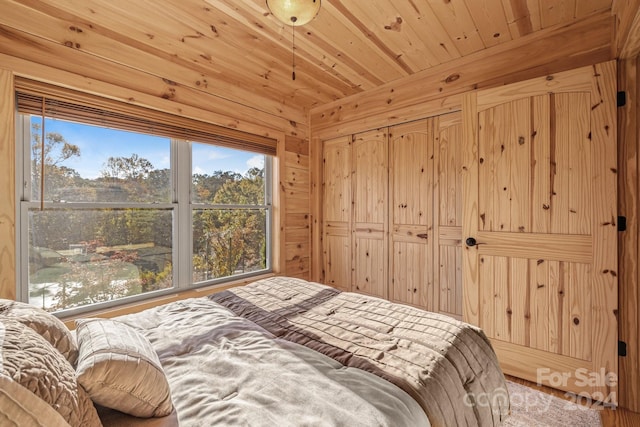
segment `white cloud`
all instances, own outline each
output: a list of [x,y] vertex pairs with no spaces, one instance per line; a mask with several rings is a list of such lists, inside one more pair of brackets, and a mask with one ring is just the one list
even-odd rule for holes
[[193,174],[205,174],[205,172],[201,167],[197,166],[196,165],[193,169]]
[[160,165],[158,165],[158,167],[162,166],[169,167],[170,165],[170,156],[163,156],[160,160]]
[[249,168],[255,168],[262,169],[264,166],[264,156],[262,155],[256,155],[248,159],[246,163]]
[[209,150],[208,153],[208,159],[213,160],[219,160],[229,158],[230,156],[229,154],[225,153],[215,150]]

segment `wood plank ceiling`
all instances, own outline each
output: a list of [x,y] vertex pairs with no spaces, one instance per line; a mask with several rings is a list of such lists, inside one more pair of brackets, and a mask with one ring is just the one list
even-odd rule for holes
[[292,56],[292,30],[271,16],[263,0],[0,0],[0,52],[90,77],[109,70],[109,65],[125,66],[145,77],[160,79],[167,85],[181,86],[215,95],[284,118],[305,122],[310,109],[381,85],[553,26],[564,25],[612,8],[612,0],[324,0],[319,15],[308,25],[296,28],[296,81],[291,80]]

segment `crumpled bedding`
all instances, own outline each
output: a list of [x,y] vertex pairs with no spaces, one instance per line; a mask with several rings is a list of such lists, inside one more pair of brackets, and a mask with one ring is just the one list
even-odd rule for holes
[[266,329],[277,337],[300,344],[331,357],[346,366],[354,367],[376,374],[403,389],[419,403],[434,426],[497,426],[507,417],[509,410],[508,393],[504,377],[489,341],[480,329],[450,317],[363,295],[339,291],[327,286],[287,277],[274,277],[212,295],[210,298]]
[[100,410],[104,426],[166,426],[171,425],[190,426],[384,426],[429,426],[429,421],[419,405],[405,392],[387,381],[362,370],[344,366],[333,359],[302,346],[276,337],[256,324],[205,298],[198,298],[174,302],[138,313],[116,318],[142,332],[147,337],[158,354],[170,386],[175,412],[168,417],[143,420],[110,411]]

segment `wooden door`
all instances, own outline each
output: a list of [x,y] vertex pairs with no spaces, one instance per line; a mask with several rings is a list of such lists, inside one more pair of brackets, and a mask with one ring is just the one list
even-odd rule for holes
[[435,200],[437,172],[435,166],[436,148],[434,138],[434,119],[431,118],[395,126],[390,129],[390,239],[390,300],[418,306],[431,311],[438,311],[437,260],[437,237]]
[[463,204],[462,189],[462,163],[463,159],[462,142],[462,116],[460,112],[435,117],[435,132],[437,172],[437,186],[435,206],[437,211],[434,215],[437,227],[436,244],[438,260],[435,271],[438,276],[436,283],[439,290],[439,309],[433,310],[461,319],[463,312],[462,257],[462,208]]
[[352,256],[352,290],[384,298],[388,295],[387,283],[388,261],[388,221],[387,217],[388,207],[388,146],[386,128],[382,130],[376,130],[355,135],[352,145],[352,195],[353,199],[352,212]]
[[462,115],[458,112],[395,126],[390,129],[390,259],[390,300],[415,305],[430,311],[445,313],[462,319],[462,266],[461,247],[462,225],[462,186],[460,173],[462,166]]
[[351,270],[352,248],[351,225],[352,210],[351,183],[352,162],[351,157],[351,136],[324,141],[323,146],[323,194],[325,202],[323,206],[323,269],[324,283],[343,290],[351,290]]
[[607,402],[616,402],[617,385],[613,375],[617,375],[617,300],[616,119],[615,62],[610,62],[502,87],[468,94],[463,99],[465,155],[463,173],[464,188],[463,237],[476,239],[476,246],[470,240],[463,250],[464,280],[464,318],[469,322],[479,325],[491,339],[505,372]]

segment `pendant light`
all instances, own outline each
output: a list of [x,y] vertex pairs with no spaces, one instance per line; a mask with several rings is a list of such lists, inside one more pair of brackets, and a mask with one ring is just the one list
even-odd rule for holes
[[310,22],[319,12],[321,0],[266,0],[267,7],[276,18],[283,23],[292,27],[292,79],[295,80],[295,27],[304,25]]

